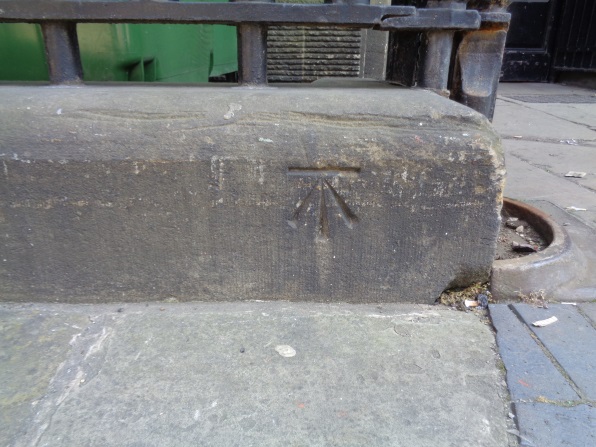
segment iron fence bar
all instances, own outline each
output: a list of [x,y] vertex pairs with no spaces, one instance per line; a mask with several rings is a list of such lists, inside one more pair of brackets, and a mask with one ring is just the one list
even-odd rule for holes
[[79,23],[153,23],[176,24],[221,24],[237,26],[239,43],[239,76],[241,84],[264,85],[267,81],[267,29],[269,25],[284,26],[330,26],[346,28],[365,28],[414,34],[424,32],[427,38],[420,85],[445,91],[448,83],[454,32],[464,31],[477,37],[470,40],[469,50],[484,53],[485,61],[480,68],[486,80],[483,86],[487,93],[478,96],[465,91],[463,80],[473,78],[475,70],[466,54],[462,53],[459,74],[451,86],[453,99],[468,105],[490,117],[492,113],[501,60],[505,34],[511,15],[498,10],[481,12],[465,9],[465,0],[431,1],[427,7],[369,5],[367,0],[329,0],[324,4],[272,3],[268,0],[237,0],[231,3],[169,2],[154,0],[135,1],[59,0],[0,0],[0,22],[23,22],[40,24],[43,31],[51,82],[57,84],[82,82],[82,71],[75,26]]
[[384,30],[415,31],[438,30],[453,30],[478,29],[481,23],[480,14],[474,10],[439,8],[418,8],[415,14],[397,17],[390,17],[383,19],[379,29]]
[[141,2],[122,2],[59,0],[52,1],[44,0],[0,0],[0,22],[26,22],[41,23],[45,21],[70,21],[80,23],[140,23],[219,24],[236,25],[248,23],[271,25],[288,25],[311,26],[329,25],[352,28],[375,28],[383,30],[468,29],[477,29],[480,25],[480,14],[474,10],[454,10],[443,8],[417,8],[409,6],[393,6],[350,4],[306,4],[251,2],[213,3],[192,3],[164,2],[148,0]]
[[[444,92],[448,92],[448,87],[455,32],[455,30],[431,30],[427,31],[423,42],[422,59],[422,67],[420,75],[419,84],[422,87],[429,88]],[[458,0],[442,1],[430,0],[427,5],[428,8],[439,9],[445,9],[444,14],[448,14],[457,21],[453,15],[466,10],[467,0]]]
[[248,24],[242,24],[237,27],[238,43],[238,63],[239,67],[238,78],[240,85],[267,85],[267,27],[262,25]]
[[[244,85],[267,85],[267,40],[268,28],[266,24],[243,23],[237,26],[238,46],[238,67],[239,65],[238,78],[239,84]],[[236,3],[249,3],[253,5],[257,3],[274,3],[274,0],[230,0]]]
[[389,6],[337,4],[303,4],[248,2],[216,3],[192,3],[166,2],[147,0],[140,2],[79,1],[75,0],[0,0],[0,22],[18,22],[73,21],[79,23],[143,23],[218,24],[237,25],[243,23],[256,23],[282,25],[298,25],[305,26],[330,25],[360,28],[378,25],[387,18],[416,15],[416,8],[409,6]]
[[420,74],[419,85],[424,88],[429,88],[442,91],[446,91],[448,87],[448,82],[450,70],[451,55],[453,48],[454,31],[429,31],[426,35],[426,40],[424,43],[424,50],[422,56],[422,68]]
[[41,23],[41,28],[44,42],[48,67],[49,79],[52,84],[72,84],[81,83],[83,79],[83,73],[78,43],[76,28],[76,24],[72,22],[53,22],[49,21]]

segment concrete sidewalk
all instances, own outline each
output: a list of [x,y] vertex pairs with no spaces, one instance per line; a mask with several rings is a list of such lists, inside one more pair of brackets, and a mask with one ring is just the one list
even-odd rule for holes
[[[284,302],[245,302],[233,304],[165,303],[106,305],[0,304],[0,446],[289,446],[491,446],[580,447],[596,445],[594,377],[596,342],[596,304],[533,306],[526,304],[499,304],[490,309],[495,332],[482,313],[462,313],[437,306],[403,305],[292,304]],[[560,224],[573,214],[568,231],[578,240],[596,229],[596,99],[594,92],[559,85],[501,84],[494,124],[503,137],[508,173],[506,196],[529,202],[557,207]],[[556,315],[559,321],[545,328],[534,328],[531,322]],[[569,170],[587,172],[584,178],[565,178]],[[594,258],[595,246],[582,245],[587,258]],[[585,279],[586,287],[595,287],[596,275]],[[574,233],[575,222],[586,227]],[[571,205],[586,211],[567,211]]]

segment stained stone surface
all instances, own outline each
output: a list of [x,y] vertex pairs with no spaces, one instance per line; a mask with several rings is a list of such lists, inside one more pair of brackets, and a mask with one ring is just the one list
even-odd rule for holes
[[72,87],[2,86],[0,110],[0,294],[3,300],[86,302],[151,300],[172,297],[181,300],[273,299],[362,302],[433,302],[444,288],[486,279],[492,263],[497,235],[504,172],[499,139],[486,119],[469,109],[428,91],[374,86],[368,88],[292,87],[276,88],[129,86]]
[[26,421],[34,415],[41,399],[46,395],[48,387],[60,365],[72,349],[71,342],[89,323],[88,316],[83,312],[71,313],[63,309],[43,310],[26,305],[15,312],[11,307],[0,307],[0,428],[0,445],[9,446],[14,438],[21,436],[26,430]]
[[[103,447],[164,446],[371,446],[506,447],[507,391],[496,362],[494,339],[489,327],[474,315],[421,305],[362,305],[276,302],[254,303],[213,303],[78,305],[41,303],[24,310],[20,304],[0,304],[0,322],[6,325],[18,320],[30,327],[43,318],[53,322],[39,327],[39,335],[21,334],[30,354],[12,362],[14,372],[38,365],[49,378],[39,381],[32,396],[23,396],[24,406],[31,411],[19,417],[1,402],[0,411],[5,423],[0,425],[0,439],[12,447],[37,446],[99,446]],[[18,393],[24,381],[13,374],[4,377],[1,393]],[[278,346],[289,345],[296,353],[290,357],[279,354]],[[53,329],[70,334],[66,343],[54,335]],[[6,356],[16,355],[16,347],[6,347]],[[49,337],[43,345],[36,344],[40,336]],[[53,357],[47,355],[47,346],[55,348]],[[73,320],[86,320],[75,329]],[[3,330],[0,337],[12,337]]]

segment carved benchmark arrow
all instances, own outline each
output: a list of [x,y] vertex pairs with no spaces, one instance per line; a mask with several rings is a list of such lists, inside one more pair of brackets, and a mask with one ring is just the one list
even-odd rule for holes
[[315,198],[318,193],[319,201],[319,206],[317,220],[317,236],[326,239],[330,237],[327,198],[325,190],[329,191],[332,200],[339,212],[345,225],[351,230],[357,222],[359,220],[341,196],[330,183],[328,179],[335,177],[346,177],[357,176],[359,172],[359,168],[338,168],[334,169],[302,168],[289,168],[288,175],[315,179],[316,181],[305,197],[305,198],[299,201],[288,223],[292,228],[297,229],[299,221]]

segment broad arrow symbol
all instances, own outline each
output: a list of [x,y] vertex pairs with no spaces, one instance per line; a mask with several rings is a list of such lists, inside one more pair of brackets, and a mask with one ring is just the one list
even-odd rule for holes
[[350,208],[346,202],[331,184],[329,179],[340,176],[345,177],[357,176],[359,172],[359,168],[340,168],[330,169],[308,168],[289,168],[288,175],[306,178],[310,178],[314,180],[313,185],[305,197],[299,201],[288,223],[294,229],[298,229],[298,222],[318,196],[317,238],[329,239],[330,234],[329,227],[329,221],[328,198],[330,198],[346,226],[351,230],[357,222],[358,218]]

